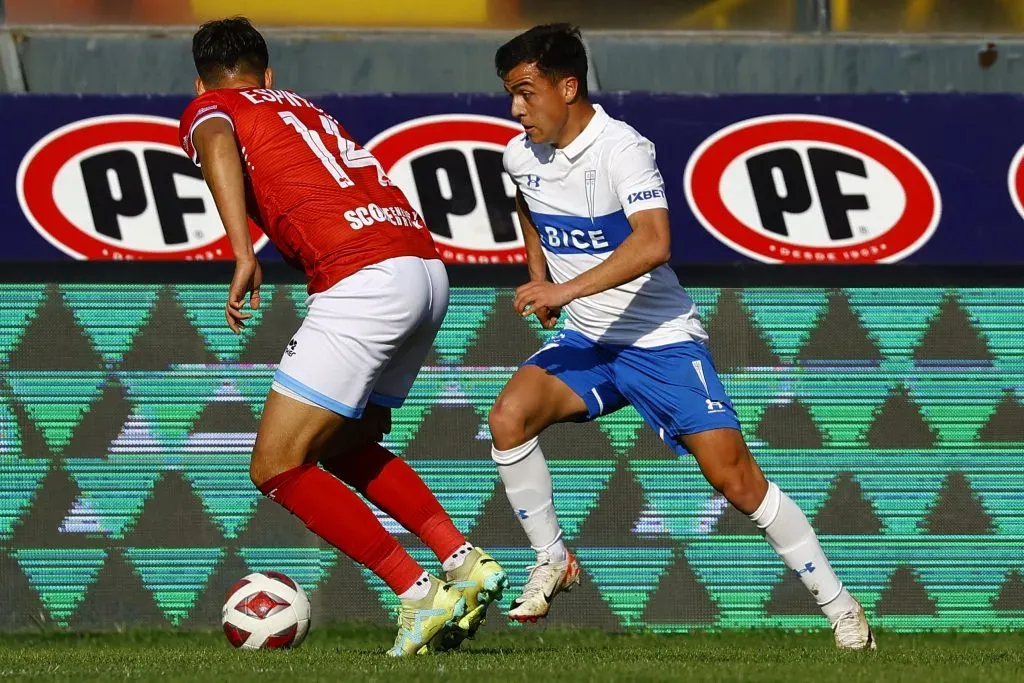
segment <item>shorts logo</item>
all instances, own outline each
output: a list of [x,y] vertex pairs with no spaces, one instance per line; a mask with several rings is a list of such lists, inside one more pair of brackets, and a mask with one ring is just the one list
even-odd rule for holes
[[291,339],[287,345],[285,350],[285,354],[290,357],[294,357],[296,354],[297,344],[297,340]]
[[725,407],[723,403],[718,401],[714,401],[710,399],[706,399],[707,408],[708,414],[712,414],[721,413],[725,412]]

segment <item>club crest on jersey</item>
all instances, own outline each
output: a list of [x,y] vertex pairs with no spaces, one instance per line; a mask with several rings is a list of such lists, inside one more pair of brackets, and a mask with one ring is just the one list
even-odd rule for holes
[[586,194],[588,209],[588,214],[593,224],[595,217],[595,205],[596,185],[597,171],[592,169],[585,172],[585,180]]

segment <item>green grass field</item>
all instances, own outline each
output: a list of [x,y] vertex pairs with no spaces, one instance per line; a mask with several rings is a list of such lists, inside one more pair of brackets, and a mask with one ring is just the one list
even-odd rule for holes
[[938,683],[972,681],[996,683],[1024,680],[1024,634],[962,635],[958,634],[916,635],[879,634],[880,650],[874,653],[842,653],[835,651],[828,631],[805,634],[762,632],[683,635],[609,635],[592,631],[538,630],[485,634],[456,653],[391,661],[383,655],[394,634],[374,628],[317,628],[300,649],[290,652],[241,652],[230,649],[221,633],[137,632],[99,635],[43,634],[6,635],[0,648],[0,681],[125,681],[236,682],[379,681],[385,683],[438,680],[495,682],[561,680],[602,681],[726,681],[905,682]]

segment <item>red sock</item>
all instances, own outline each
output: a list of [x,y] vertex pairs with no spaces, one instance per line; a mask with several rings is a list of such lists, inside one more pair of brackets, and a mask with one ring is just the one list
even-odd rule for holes
[[409,589],[423,573],[423,569],[384,528],[367,505],[337,478],[314,465],[304,465],[285,472],[264,483],[260,488],[263,493],[303,521],[309,529],[356,561],[366,566],[384,581],[398,595]]
[[456,527],[428,487],[409,465],[379,444],[374,444],[359,452],[328,459],[323,464],[324,468],[359,491],[369,500],[428,545],[438,558],[442,562],[466,542],[466,538]]

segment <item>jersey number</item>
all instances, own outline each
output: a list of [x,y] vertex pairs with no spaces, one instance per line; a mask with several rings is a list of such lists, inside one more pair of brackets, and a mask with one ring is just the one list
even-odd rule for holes
[[341,135],[338,125],[330,116],[320,115],[321,123],[326,134],[335,136],[340,154],[336,157],[328,150],[318,131],[309,129],[293,112],[283,111],[278,113],[285,123],[296,130],[342,189],[353,186],[354,182],[342,166],[339,160],[349,169],[367,167],[376,167],[378,183],[383,186],[393,185],[378,160],[366,149],[357,149],[355,143]]

